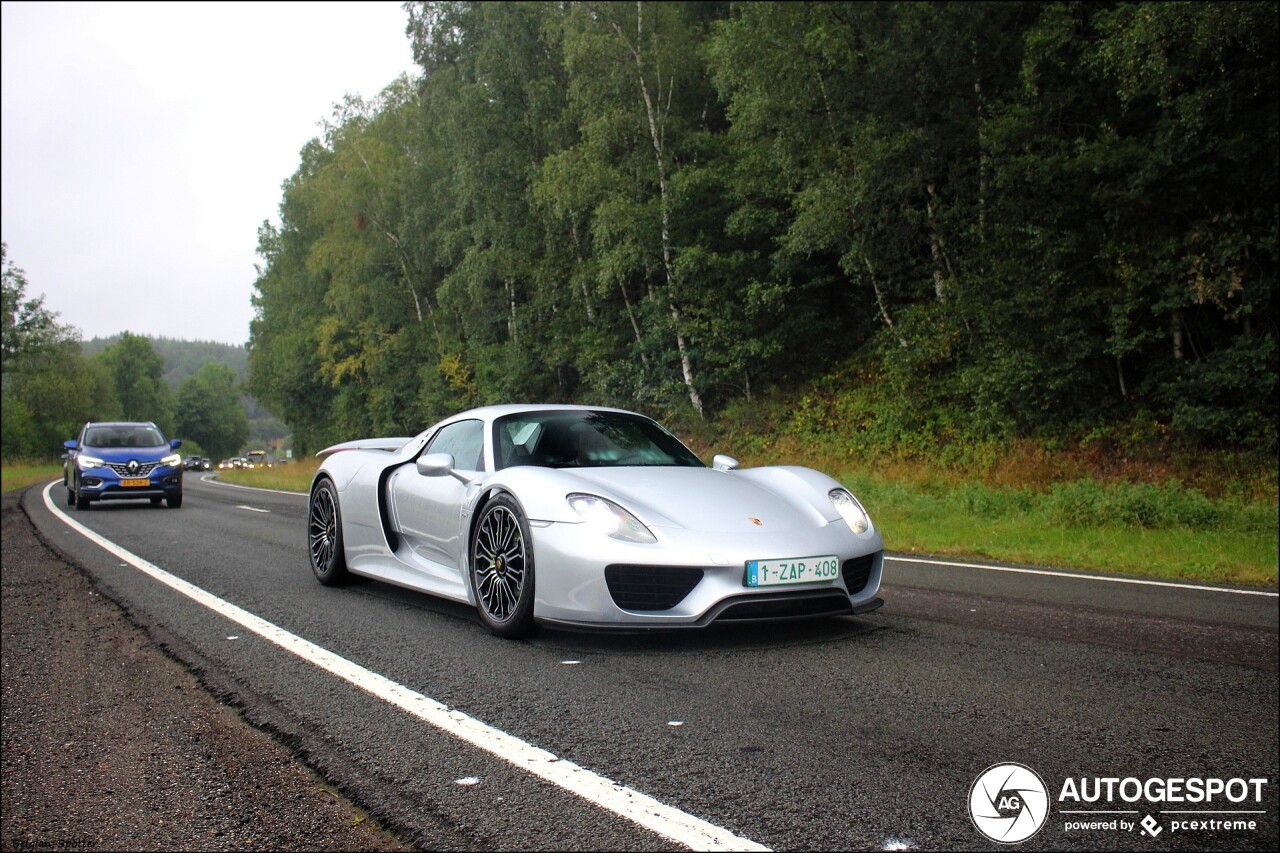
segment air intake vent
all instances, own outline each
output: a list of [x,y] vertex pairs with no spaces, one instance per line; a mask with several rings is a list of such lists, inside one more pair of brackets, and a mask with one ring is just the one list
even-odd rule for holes
[[877,559],[882,551],[845,561],[842,567],[842,577],[850,594],[855,594],[863,590],[868,581]]
[[703,570],[699,568],[628,565],[610,565],[605,570],[605,577],[611,595],[616,605],[624,610],[639,611],[660,611],[672,609],[689,594],[703,578]]

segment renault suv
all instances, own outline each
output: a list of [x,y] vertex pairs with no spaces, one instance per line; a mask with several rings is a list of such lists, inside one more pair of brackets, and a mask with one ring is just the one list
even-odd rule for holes
[[87,509],[91,502],[103,500],[149,499],[154,506],[166,500],[170,508],[181,507],[183,494],[183,470],[181,457],[176,451],[182,442],[178,439],[166,440],[161,430],[152,422],[91,422],[85,424],[78,439],[64,442],[68,451],[67,504],[81,510]]

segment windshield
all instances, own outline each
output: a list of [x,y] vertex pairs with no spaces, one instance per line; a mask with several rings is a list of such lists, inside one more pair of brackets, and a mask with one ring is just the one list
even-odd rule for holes
[[520,465],[560,468],[575,467],[664,466],[705,467],[701,461],[668,431],[650,419],[628,413],[591,411],[550,411],[524,413],[499,418],[494,425],[497,469]]
[[118,424],[91,427],[86,430],[83,445],[100,448],[117,448],[154,447],[168,444],[155,426],[140,424]]

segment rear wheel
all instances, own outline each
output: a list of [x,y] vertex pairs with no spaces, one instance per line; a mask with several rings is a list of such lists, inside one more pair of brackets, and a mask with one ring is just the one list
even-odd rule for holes
[[534,636],[539,629],[533,618],[534,586],[534,561],[531,538],[526,520],[517,502],[507,494],[501,494],[485,505],[473,535],[470,556],[470,576],[480,616],[493,633],[506,638],[521,639]]
[[320,583],[327,586],[341,585],[349,581],[351,577],[346,567],[342,536],[340,510],[335,488],[330,480],[324,479],[313,490],[310,502],[308,528],[308,545],[311,567]]

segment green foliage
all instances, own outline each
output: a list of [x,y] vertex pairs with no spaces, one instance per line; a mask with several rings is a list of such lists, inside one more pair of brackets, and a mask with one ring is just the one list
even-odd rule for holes
[[958,458],[1024,436],[1051,442],[1138,426],[1179,448],[1242,448],[1265,457],[1277,448],[1278,129],[1275,3],[987,3],[969,4],[412,2],[405,7],[420,79],[398,79],[373,101],[346,99],[284,186],[280,227],[261,230],[248,385],[261,403],[289,423],[302,453],[359,433],[407,433],[465,405],[516,400],[588,401],[639,408],[682,422],[751,409],[758,399],[795,390],[800,403],[783,421],[789,433],[918,457]]
[[182,383],[177,392],[176,434],[197,444],[201,450],[186,448],[188,453],[201,452],[217,459],[235,455],[249,438],[249,422],[241,402],[240,379],[231,368],[221,364],[212,363],[206,365]]
[[132,334],[126,331],[117,343],[109,346],[95,357],[95,361],[105,367],[110,376],[119,408],[118,416],[121,420],[154,422],[166,434],[174,434],[174,403],[172,391],[163,381],[164,362],[147,337]]

